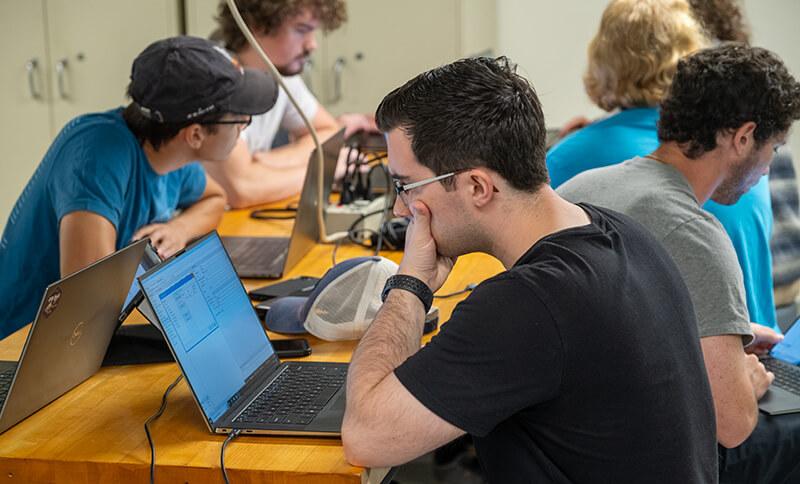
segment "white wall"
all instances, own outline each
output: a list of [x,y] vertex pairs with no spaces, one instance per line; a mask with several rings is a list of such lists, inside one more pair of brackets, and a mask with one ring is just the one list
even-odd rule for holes
[[[521,73],[531,81],[540,96],[548,126],[558,126],[578,113],[592,117],[603,112],[592,105],[585,94],[581,79],[586,63],[586,51],[588,44],[598,28],[602,11],[608,2],[604,0],[498,0],[498,53],[506,55],[519,64]],[[795,76],[800,77],[800,0],[744,0],[746,13],[753,32],[753,43],[770,49],[779,54]],[[789,141],[796,158],[800,158],[800,129],[796,123]]]

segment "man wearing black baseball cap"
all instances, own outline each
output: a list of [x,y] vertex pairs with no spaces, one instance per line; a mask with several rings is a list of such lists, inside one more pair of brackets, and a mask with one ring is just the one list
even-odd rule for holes
[[149,237],[163,258],[184,247],[188,241],[212,229],[219,222],[225,203],[224,190],[194,161],[224,162],[252,115],[264,113],[274,105],[278,93],[274,81],[263,73],[239,68],[224,51],[202,38],[172,37],[149,45],[134,61],[128,91],[132,101],[127,107],[79,116],[68,123],[58,135],[13,208],[0,243],[0,292],[4,295],[0,304],[0,338],[8,335],[33,319],[39,298],[47,284],[77,270],[139,238]]

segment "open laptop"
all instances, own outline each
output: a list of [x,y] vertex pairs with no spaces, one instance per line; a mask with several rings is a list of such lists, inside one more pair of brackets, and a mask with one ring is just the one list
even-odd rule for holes
[[311,155],[302,190],[291,237],[223,237],[223,242],[240,277],[251,278],[267,278],[276,279],[292,268],[305,256],[319,239],[319,225],[317,215],[318,203],[326,204],[329,198],[339,155],[344,143],[344,129],[342,129],[322,144],[324,158],[323,181],[323,200],[318,201],[317,183],[319,175],[315,150]]
[[[109,366],[168,362],[174,361],[161,332],[154,324],[135,324],[123,325],[124,322],[137,307],[149,322],[152,318],[148,315],[143,303],[144,297],[139,285],[138,280],[134,279],[125,301],[117,322],[117,327],[109,344],[102,366]],[[142,259],[137,267],[135,277],[142,275],[148,270],[161,262],[160,257],[151,244],[146,244]]]
[[280,362],[256,315],[239,278],[216,232],[212,232],[139,278],[145,297],[159,322],[172,352],[181,369],[209,429],[216,433],[227,433],[234,429],[249,433],[332,436],[340,435],[345,403],[344,384],[348,364],[315,362]]
[[800,412],[800,365],[800,325],[796,321],[786,333],[783,340],[773,348],[768,356],[761,359],[767,369],[775,374],[775,379],[765,394],[758,402],[760,410],[771,415],[776,415]]
[[141,260],[147,240],[140,240],[47,287],[18,362],[0,362],[0,433],[5,431],[88,378],[99,369],[112,335],[117,326],[117,319],[137,266]]

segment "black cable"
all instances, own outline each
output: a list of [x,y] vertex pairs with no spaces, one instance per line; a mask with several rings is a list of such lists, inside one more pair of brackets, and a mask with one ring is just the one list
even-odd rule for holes
[[435,295],[432,297],[441,299],[453,297],[467,293],[471,291],[477,287],[477,283],[469,283],[464,289],[450,293],[439,295]]
[[235,438],[240,434],[241,430],[235,429],[229,433],[222,445],[220,455],[220,464],[222,472],[223,477],[225,484],[229,484],[229,481],[227,473],[224,462],[225,451],[227,444]]
[[284,208],[270,208],[258,209],[251,211],[250,218],[261,220],[288,220],[296,218],[296,214],[280,215],[268,215],[274,213],[297,212],[297,207],[289,206],[288,205]]
[[166,408],[168,395],[181,380],[184,377],[180,374],[166,389],[162,397],[161,405],[157,412],[149,417],[144,424],[144,428],[151,451],[150,472],[150,483],[154,484],[155,460],[155,448],[149,428],[150,424],[162,415]]
[[381,163],[380,165],[385,173],[387,192],[385,195],[385,204],[378,227],[378,237],[376,245],[375,256],[379,255],[382,247],[384,236],[384,232],[383,227],[386,221],[389,210],[391,210],[391,201],[388,195],[388,189],[392,184],[390,175],[385,165]]

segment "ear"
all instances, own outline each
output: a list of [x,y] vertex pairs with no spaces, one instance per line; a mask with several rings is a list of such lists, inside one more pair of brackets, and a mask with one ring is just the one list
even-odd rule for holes
[[739,157],[746,157],[752,150],[752,148],[755,144],[754,132],[757,124],[749,120],[734,131],[731,140],[733,150],[734,150]]
[[181,137],[190,148],[194,150],[199,150],[208,134],[200,124],[193,124],[184,128],[179,132],[178,137]]
[[492,200],[498,191],[490,174],[484,170],[480,169],[473,169],[468,172],[466,177],[468,186],[472,200],[476,207],[484,207]]

